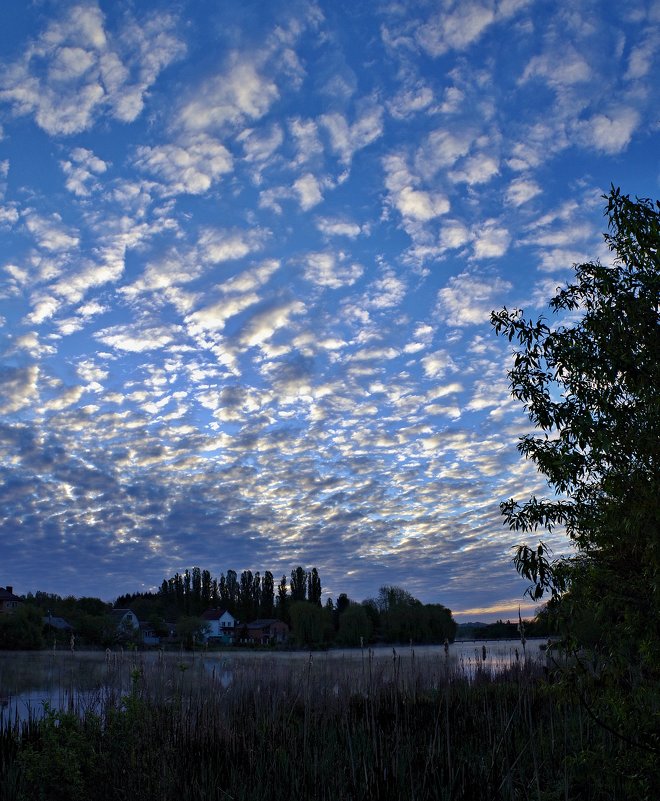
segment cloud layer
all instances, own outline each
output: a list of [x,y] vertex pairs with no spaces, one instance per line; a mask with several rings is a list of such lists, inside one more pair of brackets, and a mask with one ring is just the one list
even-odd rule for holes
[[[318,566],[327,594],[367,598],[383,583],[401,584],[426,602],[438,601],[472,617],[509,616],[525,590],[509,564],[516,537],[501,525],[499,501],[548,490],[514,447],[530,423],[508,393],[509,347],[495,338],[488,322],[492,308],[518,306],[537,314],[577,261],[609,257],[602,243],[602,198],[611,181],[633,194],[658,196],[657,128],[660,6],[653,2],[557,5],[515,0],[368,5],[353,14],[323,2],[270,3],[257,17],[241,4],[152,3],[129,12],[105,1],[22,8],[11,18],[0,70],[0,226],[4,245],[0,265],[0,557],[5,581],[18,589],[113,596],[158,585],[162,577],[197,563],[213,571]],[[567,548],[558,533],[548,540],[558,551]]]

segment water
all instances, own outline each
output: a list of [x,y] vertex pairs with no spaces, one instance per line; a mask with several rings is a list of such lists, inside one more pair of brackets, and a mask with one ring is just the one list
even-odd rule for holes
[[154,695],[165,701],[185,688],[210,686],[220,691],[230,691],[237,681],[247,681],[259,673],[286,678],[313,669],[317,679],[331,687],[351,687],[358,676],[365,674],[365,664],[385,681],[390,680],[395,673],[404,680],[414,674],[416,683],[422,682],[434,687],[450,674],[472,678],[479,670],[493,676],[512,665],[523,661],[545,664],[544,640],[529,640],[524,651],[519,640],[454,642],[445,653],[444,646],[382,646],[360,649],[333,649],[326,652],[229,650],[221,652],[188,654],[149,652],[0,652],[0,723],[43,716],[45,703],[55,710],[100,711],[108,699],[117,700],[129,692],[136,679],[146,675]]

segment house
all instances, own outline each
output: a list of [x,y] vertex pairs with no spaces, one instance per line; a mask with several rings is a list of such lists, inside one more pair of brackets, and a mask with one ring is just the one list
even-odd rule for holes
[[50,629],[65,633],[73,633],[73,627],[64,619],[60,617],[56,617],[49,614],[49,615],[42,617],[42,623],[45,628],[50,628]]
[[288,640],[289,634],[289,628],[287,624],[282,621],[275,619],[259,619],[250,623],[243,627],[242,636],[249,642],[260,644],[279,644],[284,643]]
[[156,646],[160,645],[161,639],[153,625],[153,624],[146,622],[140,622],[139,627],[142,643],[146,646]]
[[23,603],[21,598],[13,594],[13,586],[8,586],[5,588],[0,587],[0,614],[10,614],[16,611],[19,605]]
[[139,630],[139,622],[137,616],[129,609],[120,609],[112,609],[110,614],[116,625],[118,634],[120,639],[130,639],[134,637]]
[[204,636],[205,642],[214,642],[233,643],[235,636],[238,622],[229,611],[219,609],[209,609],[203,613],[201,617],[207,624],[207,630]]
[[139,628],[139,622],[137,616],[129,609],[112,609],[110,613],[118,627],[122,627],[126,628],[135,629]]

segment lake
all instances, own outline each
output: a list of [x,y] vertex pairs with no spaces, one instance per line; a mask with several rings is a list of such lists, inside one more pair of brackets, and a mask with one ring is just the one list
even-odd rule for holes
[[454,642],[445,654],[444,646],[382,646],[360,649],[334,649],[326,651],[257,651],[234,649],[217,652],[149,652],[113,651],[0,652],[0,723],[43,716],[44,704],[62,710],[99,711],[107,701],[117,702],[135,686],[158,702],[205,692],[221,693],[257,682],[293,685],[302,680],[336,692],[368,692],[372,682],[395,682],[414,691],[439,686],[448,680],[473,677],[483,673],[494,675],[513,664],[544,665],[544,640],[528,640],[524,653],[519,640]]

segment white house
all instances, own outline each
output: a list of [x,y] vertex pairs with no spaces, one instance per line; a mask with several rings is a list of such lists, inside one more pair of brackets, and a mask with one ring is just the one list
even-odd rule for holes
[[129,637],[139,629],[139,622],[137,616],[129,609],[111,609],[111,615],[114,620],[117,627],[117,631],[120,637]]
[[203,613],[201,617],[207,624],[207,629],[204,636],[205,641],[215,640],[227,643],[233,642],[238,622],[228,611],[220,609],[210,609]]

